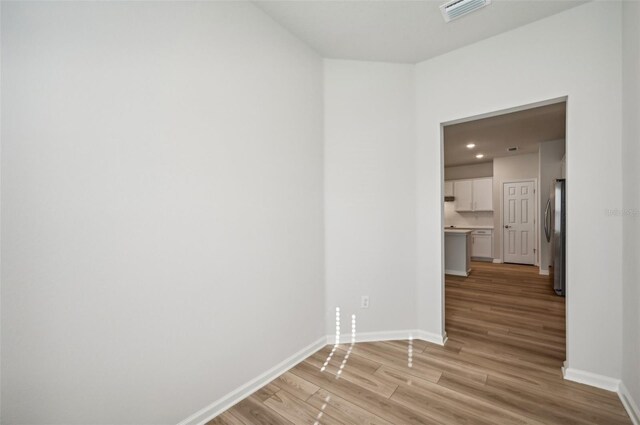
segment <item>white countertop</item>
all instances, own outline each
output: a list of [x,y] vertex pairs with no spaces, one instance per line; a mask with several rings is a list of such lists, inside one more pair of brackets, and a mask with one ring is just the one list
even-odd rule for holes
[[454,229],[449,228],[445,228],[445,234],[468,234],[472,232],[472,230],[466,229],[458,229],[454,228]]

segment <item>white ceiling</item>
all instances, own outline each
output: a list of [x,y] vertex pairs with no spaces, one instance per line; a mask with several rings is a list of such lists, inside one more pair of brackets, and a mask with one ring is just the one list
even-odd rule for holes
[[356,60],[416,63],[560,12],[586,2],[574,0],[495,0],[486,7],[447,24],[441,16],[439,5],[447,1],[419,0],[410,1],[400,0],[362,0],[356,1],[334,0],[296,0],[280,1],[258,0],[254,3],[288,30],[313,48],[324,57]]
[[[451,125],[444,128],[444,158],[445,166],[452,166],[487,162],[496,157],[500,157],[538,152],[539,142],[556,140],[565,138],[566,118],[566,102],[549,105],[458,124]],[[512,153],[508,152],[507,147],[517,146],[518,150]],[[477,153],[485,154],[481,160],[474,157]],[[472,150],[465,146],[473,142],[476,146]]]

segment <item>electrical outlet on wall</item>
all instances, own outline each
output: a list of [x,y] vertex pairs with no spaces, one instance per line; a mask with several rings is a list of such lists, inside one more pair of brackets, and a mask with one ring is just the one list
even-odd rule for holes
[[369,308],[369,296],[362,296],[361,299],[361,308]]

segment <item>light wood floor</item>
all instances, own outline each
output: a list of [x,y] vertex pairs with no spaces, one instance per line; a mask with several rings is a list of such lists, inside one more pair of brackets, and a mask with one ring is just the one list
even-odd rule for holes
[[565,310],[563,298],[555,296],[546,277],[538,276],[536,267],[483,263],[473,263],[473,271],[469,278],[446,276],[446,329],[450,338],[444,347],[417,340],[355,344],[340,375],[340,370],[350,345],[339,345],[325,371],[320,370],[334,346],[327,346],[209,423],[244,425],[273,424],[585,424],[603,425],[631,423],[616,394],[563,380],[560,369],[565,356]]

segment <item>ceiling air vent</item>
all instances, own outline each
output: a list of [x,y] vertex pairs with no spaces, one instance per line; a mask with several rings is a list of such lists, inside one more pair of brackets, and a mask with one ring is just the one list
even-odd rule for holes
[[518,150],[518,147],[510,147],[506,149],[508,150],[506,151],[510,152],[514,152]]
[[474,11],[486,6],[491,3],[491,0],[452,0],[440,6],[440,9],[445,21],[449,22]]

